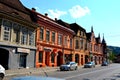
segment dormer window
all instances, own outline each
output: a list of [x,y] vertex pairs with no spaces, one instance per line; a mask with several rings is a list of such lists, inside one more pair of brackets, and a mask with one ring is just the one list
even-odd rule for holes
[[81,31],[80,30],[80,35],[83,36],[83,32]]
[[16,12],[12,12],[12,14],[18,15],[20,14]]

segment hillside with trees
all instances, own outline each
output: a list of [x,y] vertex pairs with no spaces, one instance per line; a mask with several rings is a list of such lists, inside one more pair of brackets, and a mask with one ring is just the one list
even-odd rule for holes
[[[112,46],[107,46],[107,49],[111,51],[111,53],[109,53],[109,59],[110,59],[114,62],[120,63],[120,47]],[[108,50],[108,52],[109,52],[109,51]]]
[[119,55],[120,53],[120,47],[112,46],[108,46],[107,45],[108,49],[112,50],[112,51],[115,55]]

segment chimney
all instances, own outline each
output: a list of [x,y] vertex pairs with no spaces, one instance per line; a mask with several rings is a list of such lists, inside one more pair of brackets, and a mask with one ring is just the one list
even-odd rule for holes
[[34,8],[32,8],[32,11],[36,11],[36,9]]
[[48,15],[46,12],[45,14],[46,18]]
[[57,18],[55,18],[55,21],[57,21]]

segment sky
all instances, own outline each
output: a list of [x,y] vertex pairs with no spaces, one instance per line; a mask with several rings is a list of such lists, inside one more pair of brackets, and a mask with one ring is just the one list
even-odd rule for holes
[[45,15],[43,14],[48,13],[48,16],[53,19],[58,18],[56,19],[60,19],[66,22],[71,24],[72,23],[76,23],[82,27],[87,31],[85,32],[90,32],[91,30],[91,26],[93,26],[95,37],[98,37],[99,33],[102,41],[103,37],[103,35],[108,46],[116,46],[120,47],[120,4],[120,0],[20,0],[24,6],[30,9],[35,8],[38,13]]

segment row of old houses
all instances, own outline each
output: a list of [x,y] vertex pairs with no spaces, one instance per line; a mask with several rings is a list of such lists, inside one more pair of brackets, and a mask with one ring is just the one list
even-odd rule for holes
[[52,19],[48,17],[48,14],[43,15],[37,12],[36,12],[34,8],[30,9],[26,8],[20,1],[21,0],[11,0],[13,1],[7,0],[0,0],[0,64],[1,64],[7,69],[22,68],[26,68],[31,67],[29,68],[35,67],[39,68],[40,67],[44,67],[48,66],[53,67],[59,66],[64,63],[69,61],[73,61],[77,62],[79,66],[83,65],[87,62],[89,61],[93,61],[97,64],[101,64],[101,62],[105,59],[106,49],[106,43],[103,36],[103,40],[102,41],[99,33],[97,37],[96,37],[94,33],[93,27],[91,27],[91,31],[90,32],[86,32],[86,30],[82,27],[76,23],[67,23],[64,21],[55,19],[55,20]]

